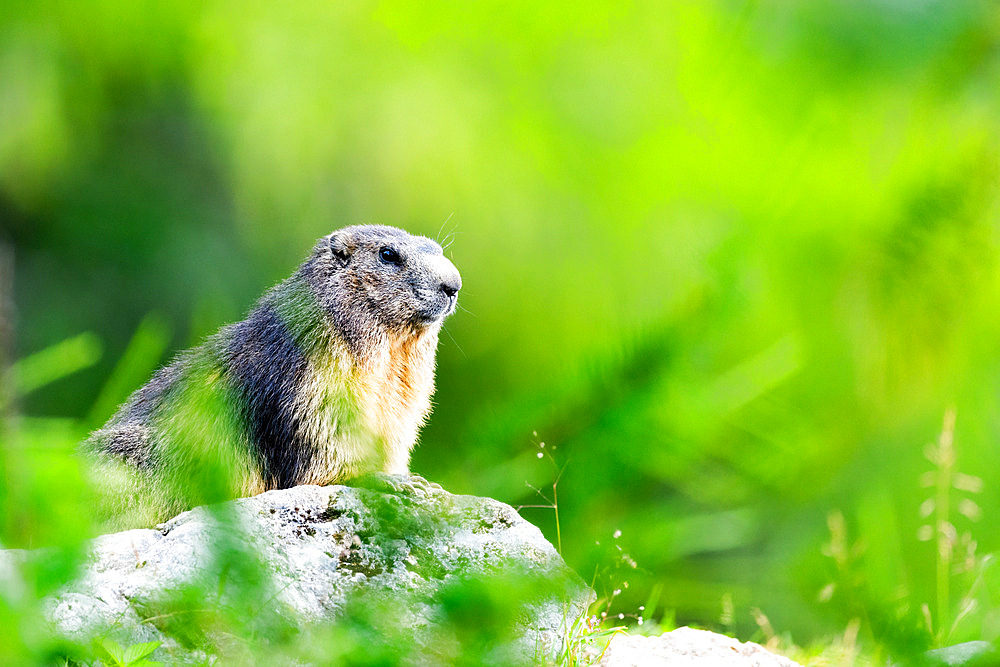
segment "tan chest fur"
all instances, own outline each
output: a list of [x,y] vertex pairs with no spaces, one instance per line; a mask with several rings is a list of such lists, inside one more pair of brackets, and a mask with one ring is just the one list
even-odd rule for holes
[[413,335],[382,339],[365,359],[354,359],[343,344],[335,345],[317,358],[311,359],[309,372],[299,392],[295,408],[300,423],[300,436],[315,447],[312,463],[301,483],[327,484],[372,471],[404,474],[408,472],[409,457],[420,427],[430,409],[430,397],[433,391],[434,363],[437,336],[436,331]]

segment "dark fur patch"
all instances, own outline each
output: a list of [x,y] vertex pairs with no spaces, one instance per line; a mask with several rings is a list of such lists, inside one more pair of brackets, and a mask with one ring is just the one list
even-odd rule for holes
[[302,442],[298,435],[298,423],[291,411],[297,391],[309,366],[306,357],[296,345],[288,329],[270,305],[262,304],[245,320],[234,325],[229,331],[225,364],[234,387],[241,395],[241,411],[260,460],[266,488],[286,488],[295,485],[301,474],[308,469],[313,451],[311,443]]

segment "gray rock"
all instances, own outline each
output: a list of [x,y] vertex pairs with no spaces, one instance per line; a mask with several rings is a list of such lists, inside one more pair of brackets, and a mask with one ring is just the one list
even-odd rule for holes
[[[374,638],[397,637],[409,662],[435,662],[475,651],[486,662],[513,664],[551,658],[562,648],[568,626],[582,613],[592,594],[533,525],[523,520],[513,508],[497,501],[424,488],[402,494],[386,494],[364,488],[301,486],[182,513],[155,530],[132,530],[100,537],[92,542],[91,559],[77,580],[46,600],[47,615],[61,635],[80,641],[106,635],[125,646],[148,641],[164,642],[153,658],[175,662],[198,661],[214,654],[241,650],[232,640],[233,628],[220,626],[212,609],[243,610],[245,634],[267,637],[325,632],[361,610],[375,618]],[[485,596],[471,604],[473,610],[488,604],[498,592],[517,601],[506,636],[493,626],[479,632],[483,618],[462,618],[469,588]]]
[[656,637],[633,636],[625,634],[615,635],[598,664],[603,667],[652,667],[663,665],[674,667],[704,667],[718,665],[738,667],[802,667],[797,663],[782,656],[776,655],[759,645],[751,642],[742,643],[730,637],[707,631],[683,627]]
[[929,651],[924,656],[923,664],[929,667],[955,667],[959,666],[972,667],[983,667],[1000,664],[1000,653],[994,645],[985,641],[973,641]]

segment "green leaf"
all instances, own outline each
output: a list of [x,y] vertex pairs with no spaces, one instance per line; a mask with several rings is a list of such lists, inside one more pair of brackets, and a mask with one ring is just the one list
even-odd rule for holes
[[129,646],[125,652],[123,661],[125,665],[132,667],[137,667],[141,664],[148,664],[149,662],[144,659],[156,650],[160,646],[162,642],[156,641],[151,642],[141,643]]
[[14,363],[10,368],[15,394],[24,395],[73,373],[93,365],[101,357],[102,345],[97,336],[91,332],[85,332],[37,352]]
[[125,664],[124,660],[125,652],[122,646],[112,639],[108,638],[99,638],[98,641],[99,646],[106,652],[111,659],[114,665],[120,666]]

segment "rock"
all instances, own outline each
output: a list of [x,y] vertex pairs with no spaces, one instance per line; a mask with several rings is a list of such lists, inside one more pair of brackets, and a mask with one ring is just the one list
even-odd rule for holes
[[603,667],[651,667],[662,665],[673,667],[705,667],[717,665],[756,667],[800,667],[796,662],[770,652],[761,646],[752,642],[743,643],[726,636],[707,631],[683,627],[656,637],[635,636],[624,634],[615,635],[598,664]]
[[[101,635],[126,646],[154,640],[163,643],[151,658],[171,662],[201,661],[213,655],[250,651],[251,663],[261,659],[256,644],[232,640],[234,635],[292,642],[300,635],[320,638],[299,643],[316,644],[340,625],[349,626],[327,644],[342,648],[344,638],[373,637],[372,644],[393,643],[409,662],[436,662],[469,653],[483,656],[483,662],[517,664],[555,656],[563,645],[567,628],[584,610],[592,594],[533,525],[523,520],[513,508],[497,501],[424,488],[406,494],[386,494],[364,488],[301,486],[182,513],[155,530],[131,530],[94,539],[90,559],[77,580],[45,600],[47,616],[61,635],[82,643]],[[236,611],[219,620],[218,609]]]
[[927,667],[985,667],[1000,664],[1000,653],[994,645],[985,641],[973,641],[928,651],[925,655],[921,664]]

